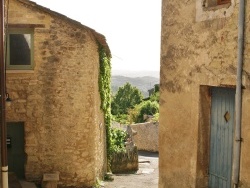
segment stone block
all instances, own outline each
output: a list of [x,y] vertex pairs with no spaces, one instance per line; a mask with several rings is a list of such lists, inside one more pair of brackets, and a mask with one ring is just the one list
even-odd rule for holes
[[138,152],[137,147],[134,147],[132,151],[116,153],[115,152],[112,156],[111,165],[111,169],[112,173],[131,173],[135,172],[139,169],[138,162]]
[[55,173],[47,173],[43,174],[43,177],[42,188],[57,188],[57,186],[59,179],[59,173],[57,172]]

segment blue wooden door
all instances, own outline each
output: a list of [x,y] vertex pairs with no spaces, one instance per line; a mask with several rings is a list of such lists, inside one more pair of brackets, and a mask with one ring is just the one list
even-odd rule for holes
[[212,88],[211,117],[210,140],[210,147],[209,170],[209,188],[231,188],[232,164],[233,140],[234,128],[234,119],[235,97],[235,90],[228,88]]

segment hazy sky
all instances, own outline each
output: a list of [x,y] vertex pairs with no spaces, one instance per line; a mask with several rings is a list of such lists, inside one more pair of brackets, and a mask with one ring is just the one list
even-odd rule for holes
[[111,61],[113,70],[160,70],[160,39],[161,17],[161,0],[69,0],[32,0],[40,5],[44,6],[78,21],[104,35],[111,50],[112,55],[112,59]]

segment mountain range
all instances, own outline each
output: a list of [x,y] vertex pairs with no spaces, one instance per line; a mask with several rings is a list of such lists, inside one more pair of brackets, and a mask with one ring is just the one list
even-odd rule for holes
[[138,77],[142,77],[147,76],[154,77],[159,79],[160,75],[159,71],[142,70],[139,71],[137,70],[138,71],[124,70],[112,70],[112,76],[118,76],[133,77],[131,78]]

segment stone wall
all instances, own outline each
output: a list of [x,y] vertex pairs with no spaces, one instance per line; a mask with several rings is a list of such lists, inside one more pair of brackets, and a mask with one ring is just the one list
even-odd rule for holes
[[136,130],[137,134],[133,136],[134,142],[138,149],[139,150],[143,150],[147,151],[158,152],[158,141],[159,135],[158,137],[159,132],[158,131],[159,123],[157,122],[146,122],[148,123],[143,123],[135,124],[131,125],[131,127],[135,132]]
[[133,147],[133,149],[126,152],[124,152],[114,153],[111,158],[111,169],[112,173],[116,173],[114,174],[121,173],[132,173],[136,172],[139,168],[138,161],[138,154],[137,147]]
[[27,155],[27,160],[25,164],[25,175],[27,180],[32,181],[41,181],[43,173],[60,172],[60,186],[73,186],[80,187],[93,185],[97,177],[102,177],[106,168],[105,161],[106,157],[105,148],[105,130],[103,114],[100,109],[100,98],[98,88],[99,62],[98,46],[92,30],[88,28],[75,23],[61,15],[54,13],[49,10],[24,1],[15,0],[11,0],[9,10],[9,24],[38,24],[43,26],[34,28],[34,58],[35,66],[34,70],[25,71],[17,70],[11,70],[7,71],[7,90],[13,101],[10,107],[7,108],[7,122],[14,122],[20,121],[25,123],[25,152]]
[[[209,149],[203,140],[208,134],[205,127],[209,121],[209,110],[201,102],[210,100],[210,96],[208,90],[204,93],[205,87],[235,87],[236,81],[237,60],[238,18],[238,0],[234,1],[229,5],[204,9],[200,0],[192,1],[172,1],[162,0],[162,25],[161,48],[160,102],[159,153],[160,153],[159,164],[159,188],[172,187],[207,187],[208,180],[207,175],[207,162]],[[249,52],[250,47],[249,24],[250,19],[249,2],[246,1],[245,9],[246,8],[244,57],[243,84],[244,88],[243,92],[242,123],[242,136],[243,140],[241,149],[241,158],[240,187],[250,187],[250,168],[248,168],[250,161],[249,157],[250,145],[249,124],[250,84],[250,68],[249,63],[250,59]]]

